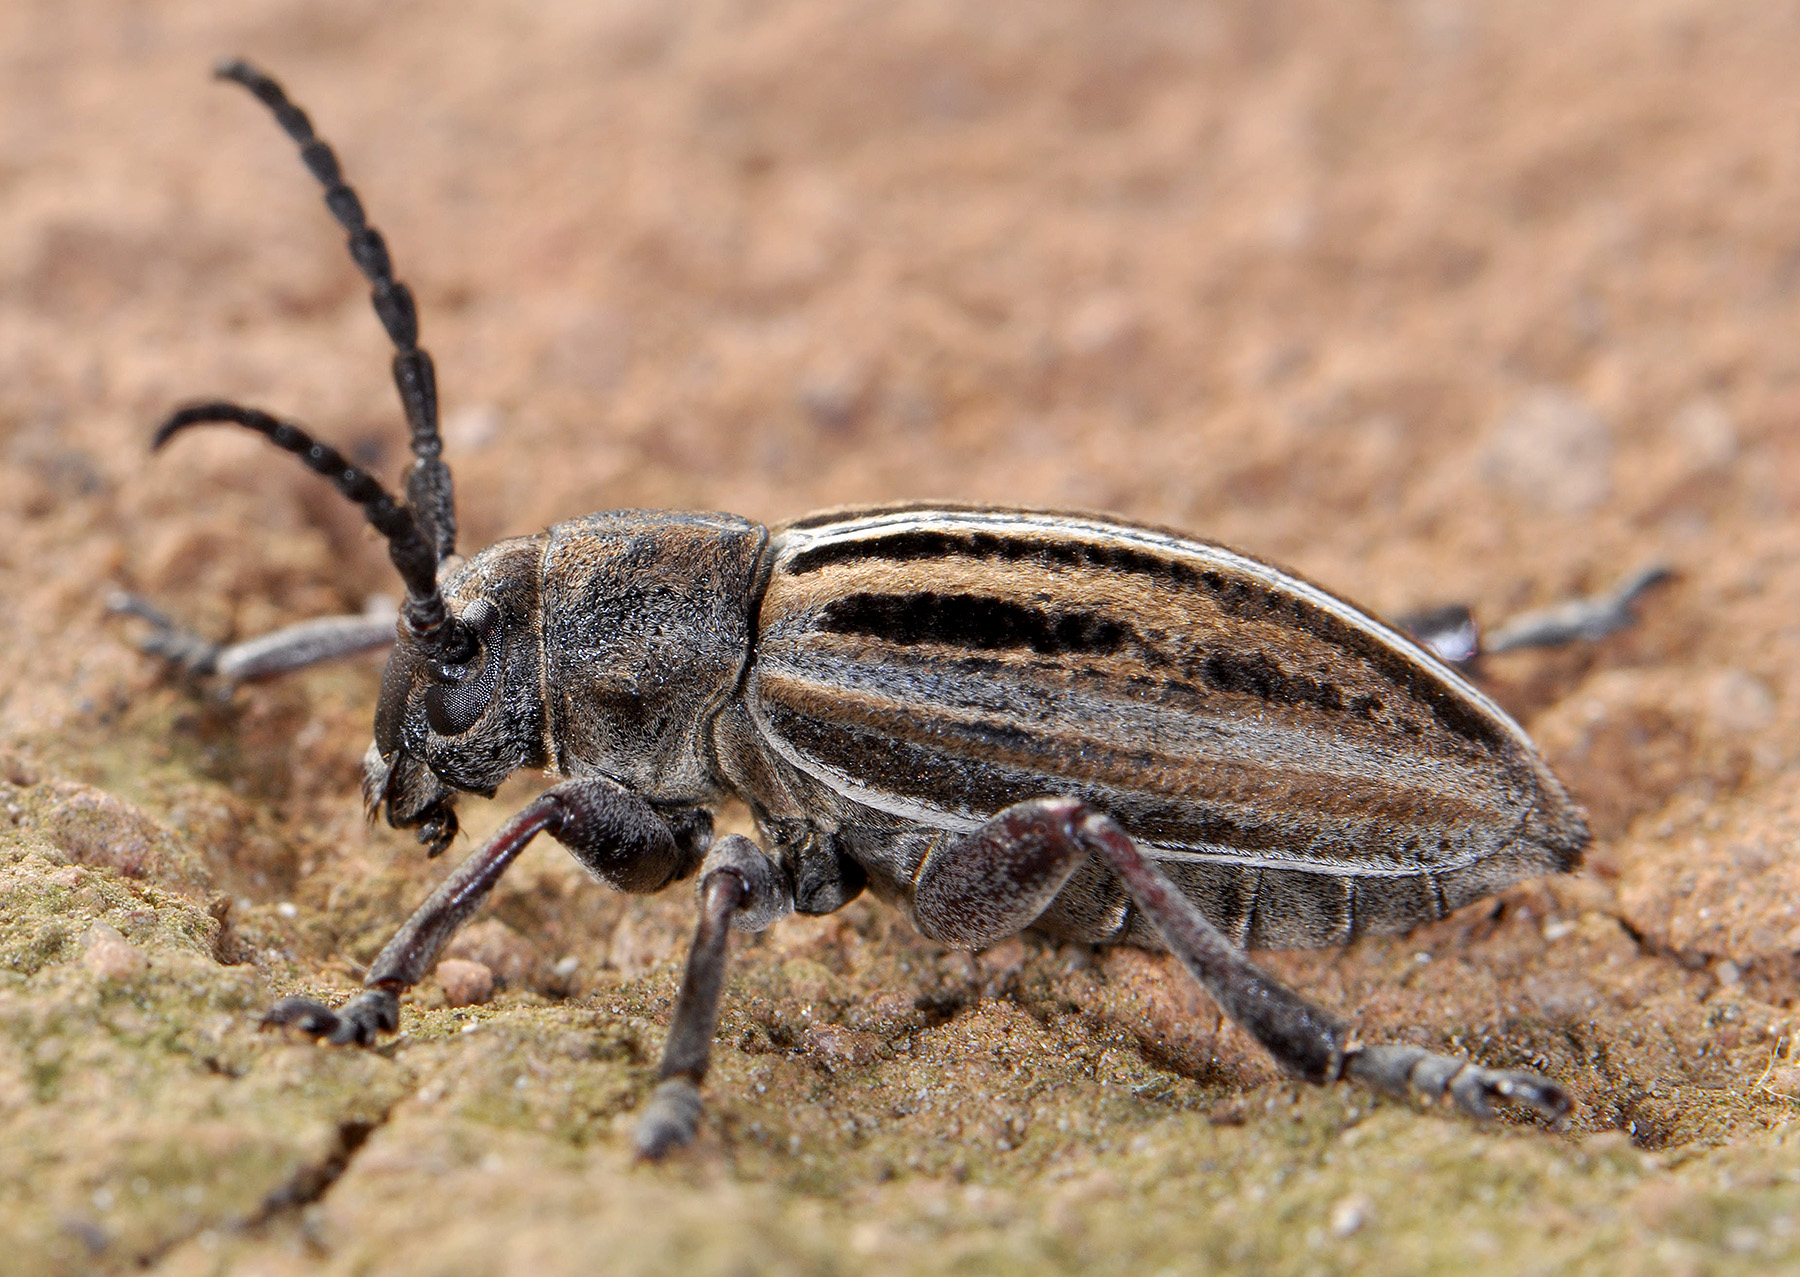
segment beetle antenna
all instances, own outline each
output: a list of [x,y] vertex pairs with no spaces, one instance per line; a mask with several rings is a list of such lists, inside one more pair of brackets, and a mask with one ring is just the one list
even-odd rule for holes
[[390,558],[406,586],[407,598],[401,610],[402,622],[430,655],[449,664],[466,658],[471,641],[465,628],[448,610],[437,584],[438,552],[412,511],[388,492],[372,475],[352,464],[335,449],[312,438],[303,428],[260,410],[226,402],[208,402],[185,407],[172,414],[157,431],[151,448],[159,449],[176,434],[193,425],[208,423],[235,424],[262,434],[275,445],[299,457],[308,468],[330,480],[343,495],[360,505],[369,521],[387,541]]
[[215,66],[215,76],[241,84],[267,106],[283,130],[298,146],[305,165],[324,187],[324,203],[347,234],[350,254],[372,287],[372,305],[395,348],[391,371],[408,421],[415,463],[406,481],[407,504],[439,561],[454,554],[455,524],[453,478],[442,458],[434,364],[428,353],[418,345],[418,317],[412,291],[395,277],[384,237],[368,223],[360,199],[342,177],[338,159],[329,144],[317,136],[305,111],[291,102],[280,85],[260,69],[241,59],[226,59]]

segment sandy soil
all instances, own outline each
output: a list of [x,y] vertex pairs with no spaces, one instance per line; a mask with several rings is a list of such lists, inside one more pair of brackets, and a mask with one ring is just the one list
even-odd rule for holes
[[[1800,1262],[1797,682],[1800,602],[1800,13],[1763,3],[1055,3],[350,3],[15,0],[0,8],[0,557],[0,1222],[10,1273],[809,1271],[1754,1272]],[[355,790],[379,668],[368,659],[219,697],[169,681],[101,602],[122,585],[224,637],[355,606],[394,583],[354,510],[255,440],[209,434],[149,459],[146,434],[181,399],[232,395],[299,418],[390,476],[405,454],[378,327],[309,180],[263,112],[206,73],[227,52],[267,62],[331,136],[418,296],[439,368],[467,547],[600,507],[704,507],[772,519],[843,502],[925,495],[1112,510],[1239,544],[1389,613],[1460,598],[1489,623],[1665,560],[1679,571],[1631,631],[1587,648],[1494,659],[1487,681],[1590,809],[1598,838],[1585,873],[1527,886],[1409,937],[1269,962],[1377,1038],[1406,1038],[1554,1073],[1580,1100],[1568,1131],[1464,1121],[1284,1081],[1164,958],[1017,940],[975,957],[938,951],[869,901],[740,945],[702,1141],[667,1167],[633,1168],[625,1135],[662,1040],[692,900],[610,898],[549,846],[532,850],[381,1052],[322,1051],[254,1031],[254,1013],[285,991],[342,992],[440,870],[403,837],[363,826]],[[530,789],[465,808],[478,837]]]

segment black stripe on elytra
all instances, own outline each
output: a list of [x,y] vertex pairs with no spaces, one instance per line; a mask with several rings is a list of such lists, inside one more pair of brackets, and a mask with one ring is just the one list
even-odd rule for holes
[[903,562],[952,558],[1031,564],[1046,567],[1080,567],[1140,574],[1166,584],[1191,587],[1201,583],[1200,572],[1187,563],[1124,545],[979,532],[960,532],[915,528],[859,539],[845,539],[818,544],[797,554],[784,564],[784,571],[796,577],[839,563],[868,560]]
[[856,593],[835,599],[819,611],[812,628],[819,631],[869,636],[902,646],[930,644],[969,650],[1029,649],[1041,655],[1115,654],[1134,636],[1132,629],[1116,619],[1086,611],[1047,611],[995,597],[955,593],[918,592],[906,594]]
[[1209,568],[1198,574],[1223,611],[1235,618],[1264,621],[1296,629],[1360,658],[1381,677],[1427,707],[1442,726],[1454,734],[1487,749],[1504,750],[1507,746],[1507,733],[1456,688],[1425,665],[1410,658],[1406,650],[1394,646],[1287,590]]
[[1375,720],[1383,707],[1379,698],[1367,695],[1347,697],[1342,688],[1333,683],[1287,672],[1266,653],[1212,650],[1197,662],[1196,673],[1212,688],[1221,691],[1253,695],[1270,704],[1313,707],[1334,714],[1350,713],[1365,720]]
[[[830,541],[799,552],[782,569],[795,577],[841,562],[876,560],[902,562],[952,558],[1109,570],[1142,575],[1162,584],[1206,591],[1227,616],[1261,621],[1297,630],[1359,658],[1379,676],[1425,706],[1446,730],[1486,749],[1505,749],[1507,734],[1453,686],[1382,637],[1364,631],[1281,586],[1215,568],[1205,568],[1122,544],[992,533],[913,528],[864,538]],[[1312,698],[1309,702],[1328,709],[1342,708]]]

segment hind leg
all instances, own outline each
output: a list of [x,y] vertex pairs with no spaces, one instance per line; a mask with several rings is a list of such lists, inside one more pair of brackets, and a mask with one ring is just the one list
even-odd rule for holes
[[1032,924],[1092,852],[1116,873],[1134,903],[1226,1015],[1254,1037],[1288,1073],[1319,1085],[1350,1079],[1395,1096],[1450,1100],[1475,1117],[1491,1117],[1497,1100],[1521,1103],[1554,1120],[1567,1113],[1571,1102],[1558,1083],[1530,1073],[1489,1070],[1466,1060],[1401,1046],[1360,1046],[1334,1017],[1261,970],[1236,948],[1138,847],[1115,820],[1074,798],[1043,798],[1010,807],[979,828],[939,845],[926,857],[915,880],[914,915],[925,935],[961,947],[982,947]]

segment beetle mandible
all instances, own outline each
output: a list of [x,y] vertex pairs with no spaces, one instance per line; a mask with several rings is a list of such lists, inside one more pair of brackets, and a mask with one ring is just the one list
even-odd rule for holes
[[[832,511],[769,528],[732,515],[624,510],[593,514],[456,559],[452,475],[440,456],[434,365],[419,344],[415,305],[328,146],[275,81],[243,61],[217,67],[272,110],[321,184],[395,349],[393,369],[415,456],[402,500],[299,427],[256,409],[215,401],[175,411],[155,443],[200,422],[254,429],[333,482],[383,536],[406,591],[398,620],[311,622],[229,649],[203,643],[133,599],[121,604],[156,624],[144,646],[196,672],[248,678],[392,641],[363,776],[367,808],[440,853],[456,834],[459,793],[491,794],[517,768],[538,768],[564,778],[514,816],[433,892],[370,966],[363,991],[340,1009],[290,996],[265,1018],[338,1043],[366,1044],[399,1026],[399,995],[428,975],[445,944],[534,835],[549,832],[604,884],[647,893],[697,875],[699,919],[654,1092],[636,1129],[637,1152],[654,1159],[693,1137],[724,978],[728,929],[759,931],[789,912],[830,913],[869,888],[942,944],[977,949],[1030,927],[1079,942],[1167,948],[1288,1073],[1317,1084],[1351,1079],[1392,1095],[1443,1098],[1480,1117],[1509,1100],[1560,1120],[1571,1101],[1557,1082],[1406,1046],[1358,1044],[1340,1021],[1258,969],[1244,948],[1340,945],[1362,934],[1403,931],[1526,878],[1574,868],[1589,837],[1583,815],[1516,723],[1420,643],[1295,575],[1209,542],[1101,516],[935,504]],[[1552,627],[1543,642],[1618,626],[1640,581]],[[762,840],[712,836],[711,807],[733,797],[748,805]]]

